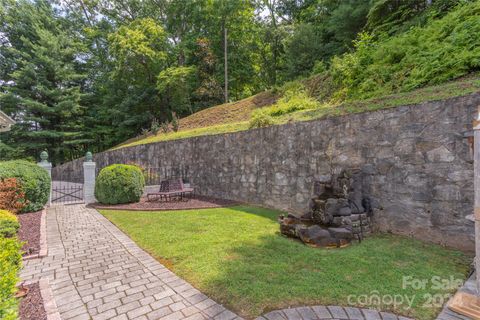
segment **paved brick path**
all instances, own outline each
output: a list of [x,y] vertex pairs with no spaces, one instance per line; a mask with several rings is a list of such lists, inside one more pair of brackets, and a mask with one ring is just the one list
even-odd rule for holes
[[86,208],[82,205],[52,207],[47,214],[47,231],[48,255],[40,259],[25,261],[21,276],[26,283],[48,278],[62,320],[101,319],[187,319],[191,320],[204,319],[242,319],[206,296],[170,271],[138,247],[123,233],[95,210]]

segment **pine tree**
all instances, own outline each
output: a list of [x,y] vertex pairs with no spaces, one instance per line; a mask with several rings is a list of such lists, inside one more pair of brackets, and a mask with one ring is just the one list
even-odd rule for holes
[[0,48],[0,56],[8,58],[2,73],[0,102],[2,109],[11,115],[18,123],[8,136],[6,143],[16,148],[24,150],[27,156],[36,156],[41,150],[48,150],[54,163],[78,156],[87,140],[83,139],[83,131],[82,116],[85,111],[81,104],[82,93],[81,86],[85,78],[81,71],[81,67],[84,62],[82,55],[82,47],[69,30],[68,21],[59,16],[48,2],[41,1],[35,2],[21,1],[9,6],[5,4],[2,9],[5,21],[0,30],[7,44]]

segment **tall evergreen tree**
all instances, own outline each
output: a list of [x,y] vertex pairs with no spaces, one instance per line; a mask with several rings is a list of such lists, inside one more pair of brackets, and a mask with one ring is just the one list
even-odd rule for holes
[[9,57],[9,65],[2,70],[3,78],[0,100],[3,109],[19,122],[8,137],[7,143],[24,150],[27,155],[36,155],[43,150],[48,150],[53,161],[57,162],[78,156],[87,140],[83,138],[83,130],[81,118],[84,112],[81,102],[81,86],[85,77],[80,70],[83,60],[81,44],[71,34],[67,34],[68,22],[57,14],[52,6],[46,1],[31,2],[27,1],[4,3],[2,15],[4,22],[0,30],[6,44],[0,48],[0,55]]

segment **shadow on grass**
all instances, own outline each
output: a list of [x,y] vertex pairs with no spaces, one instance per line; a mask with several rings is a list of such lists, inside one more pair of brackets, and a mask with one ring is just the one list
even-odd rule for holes
[[263,217],[276,222],[278,218],[279,215],[284,214],[286,213],[284,212],[279,210],[269,209],[244,205],[236,205],[238,206],[227,207],[230,209],[238,212],[252,214],[258,216]]

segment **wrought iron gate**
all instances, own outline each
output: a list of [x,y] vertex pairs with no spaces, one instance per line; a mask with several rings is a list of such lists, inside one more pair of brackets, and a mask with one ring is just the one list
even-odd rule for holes
[[84,187],[83,174],[82,170],[74,170],[70,168],[66,169],[60,168],[54,168],[52,171],[52,188],[51,201],[53,204],[58,203],[68,203],[66,204],[83,203],[84,201]]

